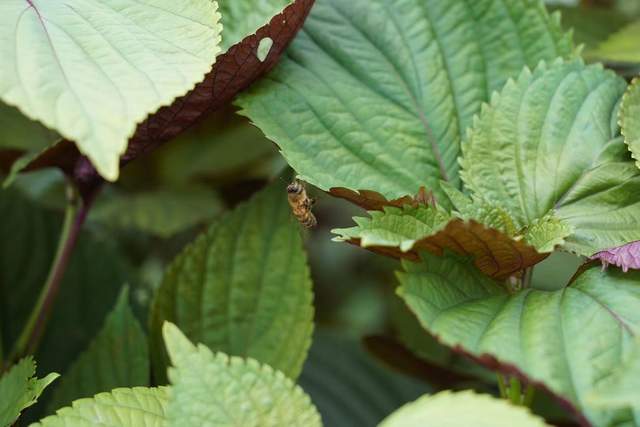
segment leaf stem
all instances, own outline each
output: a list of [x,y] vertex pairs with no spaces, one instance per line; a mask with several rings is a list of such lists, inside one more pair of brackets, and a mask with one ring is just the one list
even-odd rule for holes
[[501,398],[507,399],[508,396],[506,383],[506,379],[502,374],[498,373],[497,376],[500,395]]
[[56,253],[44,285],[41,290],[39,297],[21,334],[13,348],[5,369],[14,361],[26,355],[35,353],[43,334],[57,295],[72,252],[77,240],[79,232],[88,212],[90,201],[81,202],[76,191],[70,183],[67,187],[67,200],[62,230],[59,239]]
[[523,406],[525,406],[531,408],[535,394],[535,388],[530,384],[528,384],[526,388],[526,389],[523,400]]
[[510,377],[509,396],[509,400],[515,405],[522,405],[522,395],[521,384],[518,378],[514,377]]

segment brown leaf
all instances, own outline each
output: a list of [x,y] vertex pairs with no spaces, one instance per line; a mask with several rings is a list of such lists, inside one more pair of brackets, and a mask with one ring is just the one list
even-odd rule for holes
[[[545,259],[549,254],[538,253],[536,249],[521,240],[515,240],[511,237],[497,230],[486,227],[482,224],[472,220],[466,222],[460,219],[452,219],[444,229],[433,235],[420,240],[407,252],[402,252],[398,247],[390,247],[372,246],[366,248],[372,251],[383,255],[410,260],[415,262],[419,261],[419,251],[424,250],[440,256],[447,250],[465,256],[472,256],[475,266],[487,276],[498,279],[504,279],[538,263]],[[360,239],[352,239],[348,242],[360,246]]]
[[362,190],[354,191],[346,188],[338,187],[334,187],[329,190],[329,194],[349,201],[369,211],[374,210],[382,211],[385,206],[401,207],[405,205],[427,204],[431,204],[435,205],[436,201],[433,192],[427,190],[422,186],[414,197],[408,195],[398,199],[389,200],[379,193],[371,190]]
[[[163,107],[139,124],[121,160],[121,165],[125,165],[181,133],[207,114],[229,103],[236,95],[274,67],[283,52],[302,26],[313,5],[315,0],[296,0],[254,34],[247,37],[233,46],[225,53],[218,56],[212,69],[192,91],[177,99],[169,106]],[[46,151],[27,166],[27,171],[54,166],[59,167],[77,183],[88,188],[98,185],[102,180],[87,159],[82,156],[71,141],[62,141]],[[260,41],[267,37],[273,39],[273,45],[264,61],[260,61],[257,56],[257,51]],[[16,156],[13,154],[0,157],[0,167],[7,170]]]

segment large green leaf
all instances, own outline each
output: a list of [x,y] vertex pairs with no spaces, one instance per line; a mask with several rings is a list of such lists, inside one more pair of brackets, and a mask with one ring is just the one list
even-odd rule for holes
[[290,213],[284,183],[276,182],[246,203],[220,218],[203,234],[177,257],[167,270],[153,305],[151,317],[152,343],[155,373],[161,376],[166,364],[160,330],[165,319],[175,323],[192,339],[203,343],[214,350],[237,356],[249,356],[269,365],[295,379],[299,373],[309,347],[313,327],[312,286],[300,235],[300,226]]
[[620,123],[625,140],[625,142],[628,146],[632,156],[636,160],[636,164],[640,169],[640,78],[636,78],[628,89],[623,98],[622,107],[620,113]]
[[168,104],[194,87],[211,68],[219,49],[221,28],[215,0],[190,0],[178,3],[170,0],[125,1],[117,0],[92,1],[74,0],[65,2],[8,0],[0,3],[0,53],[3,59],[0,68],[0,98],[8,104],[16,106],[28,117],[37,120],[77,143],[80,150],[90,158],[97,169],[107,179],[114,180],[118,177],[119,159],[138,123],[161,106]]
[[80,399],[74,402],[71,407],[66,407],[57,411],[56,415],[46,417],[37,423],[31,424],[31,427],[80,427],[103,426],[126,427],[166,427],[166,409],[168,400],[166,388],[149,388],[137,387],[132,389],[124,388],[116,389],[110,392],[101,393],[91,398]]
[[463,146],[462,175],[465,184],[476,196],[509,212],[518,227],[526,227],[548,215],[553,215],[573,230],[566,238],[563,248],[581,255],[587,255],[640,238],[640,200],[636,197],[640,189],[640,173],[630,161],[616,125],[617,106],[626,86],[625,81],[599,66],[585,66],[580,60],[564,63],[556,61],[551,65],[542,64],[533,72],[525,70],[516,81],[510,81],[499,95],[495,96],[476,121],[467,141]]
[[[100,329],[105,317],[114,305],[120,288],[127,281],[126,266],[112,245],[83,229],[61,284],[59,294],[37,355],[39,366],[44,372],[65,372],[70,363],[84,350]],[[45,280],[54,255],[63,217],[57,212],[45,209],[35,203],[28,201],[13,191],[0,191],[0,283],[0,325],[3,329],[4,348],[9,350],[19,335],[32,309],[39,291]]]
[[230,47],[239,42],[248,35],[253,33],[259,28],[266,24],[268,20],[283,10],[292,1],[286,0],[218,0],[222,17],[223,30],[222,33],[222,46],[225,51]]
[[431,396],[427,395],[402,407],[387,418],[381,423],[379,427],[421,427],[427,425],[431,427],[467,427],[472,425],[476,427],[541,427],[548,426],[543,420],[532,414],[526,409],[512,405],[504,400],[494,398],[488,395],[482,395],[469,391],[454,393],[446,391]]
[[595,49],[589,52],[589,56],[602,61],[622,63],[640,63],[640,31],[640,20],[627,25],[612,35]]
[[117,229],[142,231],[158,237],[168,238],[179,232],[209,220],[222,210],[222,202],[212,190],[198,189],[193,184],[190,188],[179,190],[167,189],[144,192],[137,194],[125,194],[114,192],[108,195],[104,195],[97,201],[90,214],[90,219],[106,224]]
[[145,334],[130,308],[128,288],[124,288],[113,310],[106,319],[102,329],[87,349],[64,374],[59,384],[54,390],[52,397],[48,404],[50,412],[71,403],[75,399],[92,396],[102,391],[123,387],[145,386],[149,384],[149,374],[150,370],[148,348]]
[[21,360],[6,373],[0,377],[0,427],[8,427],[13,424],[23,410],[34,404],[44,389],[59,376],[53,372],[42,379],[35,378],[36,364],[30,356]]
[[172,384],[171,397],[167,411],[168,425],[178,427],[224,426],[247,427],[284,427],[304,426],[308,427],[321,426],[319,414],[305,393],[281,372],[275,370],[252,359],[244,359],[228,356],[222,353],[213,354],[210,349],[201,344],[196,347],[172,324],[166,322],[162,329],[173,367],[169,369],[168,374]]
[[621,408],[628,407],[635,411],[636,416],[636,420],[640,420],[640,340],[637,339],[635,349],[631,354],[626,362],[619,367],[611,378],[596,389],[588,398],[594,405],[613,408]]
[[550,17],[538,0],[400,0],[325,0],[316,4],[302,30],[274,72],[237,101],[243,111],[267,136],[278,144],[289,163],[304,180],[325,190],[340,187],[356,190],[375,190],[389,199],[415,194],[421,186],[436,188],[439,179],[447,179],[457,185],[458,157],[461,138],[482,103],[511,76],[516,75],[524,65],[533,66],[541,60],[572,55],[571,37],[561,31],[558,16]]
[[499,284],[485,277],[466,260],[454,257],[438,258],[425,255],[421,264],[404,263],[405,272],[399,274],[401,285],[399,293],[421,322],[422,326],[448,346],[455,347],[498,369],[511,372],[518,371],[535,383],[543,384],[556,395],[560,396],[582,411],[594,425],[609,425],[613,421],[632,420],[629,411],[608,411],[591,404],[587,397],[599,384],[613,374],[619,365],[628,358],[633,348],[634,338],[640,331],[640,272],[627,273],[617,270],[601,271],[597,265],[587,269],[570,284],[556,291],[545,291],[528,288],[512,295]]

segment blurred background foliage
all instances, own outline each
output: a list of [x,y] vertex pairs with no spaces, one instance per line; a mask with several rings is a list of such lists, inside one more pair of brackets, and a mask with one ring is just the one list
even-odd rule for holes
[[[122,286],[129,284],[137,317],[146,325],[148,304],[168,262],[211,221],[273,180],[281,180],[283,192],[292,173],[274,145],[230,106],[207,117],[204,121],[148,156],[126,167],[120,180],[102,191],[90,216],[62,287],[38,360],[40,373],[63,372],[99,329],[107,312],[111,309]],[[342,243],[331,242],[331,229],[351,225],[351,216],[363,214],[359,208],[311,189],[319,226],[311,231],[303,231],[310,261],[315,293],[316,327],[313,346],[300,381],[320,409],[327,426],[374,425],[395,408],[429,390],[470,388],[496,393],[495,375],[445,348],[429,337],[395,295],[397,262]],[[20,329],[49,267],[62,219],[61,209],[64,203],[64,177],[54,169],[19,175],[9,187],[0,192],[0,243],[3,256],[0,262],[0,349],[10,344]],[[564,25],[574,29],[576,42],[584,45],[584,56],[590,61],[601,61],[626,77],[640,73],[640,0],[549,1],[550,8],[562,11]],[[569,254],[556,254],[535,269],[533,279],[535,287],[553,289],[567,282],[582,261]],[[0,150],[12,149],[23,136],[22,127],[32,125],[13,109],[0,105]],[[535,405],[540,414],[560,414],[559,410],[541,393]],[[43,131],[41,140],[33,141],[33,150],[39,150],[55,136]],[[30,415],[31,420],[42,414],[47,401],[46,396]]]

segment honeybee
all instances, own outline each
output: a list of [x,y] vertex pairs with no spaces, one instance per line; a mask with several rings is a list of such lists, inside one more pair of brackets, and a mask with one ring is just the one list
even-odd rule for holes
[[300,181],[296,179],[287,187],[288,201],[294,215],[303,226],[307,228],[311,228],[317,225],[317,221],[311,209],[315,201],[308,196],[304,184]]

